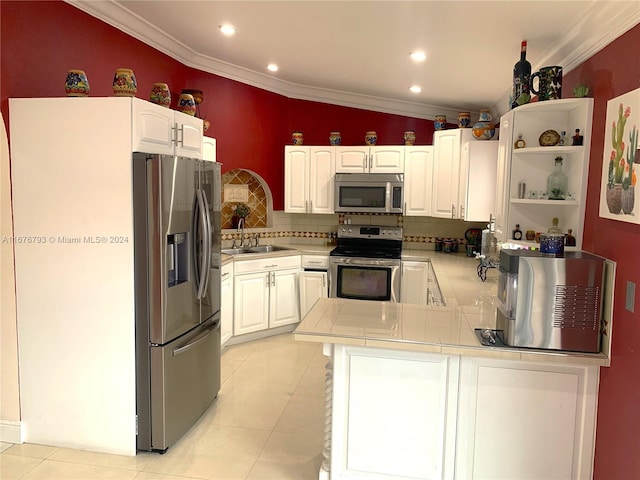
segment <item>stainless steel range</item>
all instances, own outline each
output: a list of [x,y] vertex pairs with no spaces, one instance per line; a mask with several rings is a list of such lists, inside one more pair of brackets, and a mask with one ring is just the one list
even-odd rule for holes
[[330,296],[342,298],[398,302],[400,295],[400,273],[403,231],[401,227],[374,226],[368,225],[341,225],[338,230],[337,241],[337,247],[330,252]]

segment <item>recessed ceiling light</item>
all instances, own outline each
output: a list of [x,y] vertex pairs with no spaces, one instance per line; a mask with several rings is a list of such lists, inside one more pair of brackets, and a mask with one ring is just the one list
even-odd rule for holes
[[274,64],[275,63],[271,63],[267,65],[267,69],[270,71],[274,72],[278,71],[279,68],[278,65]]
[[418,62],[423,61],[426,59],[426,53],[425,53],[421,51],[415,51],[410,53],[410,55],[413,60]]
[[230,36],[234,34],[235,34],[236,30],[234,26],[229,24],[224,24],[219,26],[220,31],[225,35]]
[[415,93],[419,93],[423,90],[422,89],[420,86],[414,85],[409,88],[411,92]]

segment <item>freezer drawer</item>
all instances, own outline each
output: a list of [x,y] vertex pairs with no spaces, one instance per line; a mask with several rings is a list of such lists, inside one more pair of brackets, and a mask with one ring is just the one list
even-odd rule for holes
[[181,438],[201,416],[218,394],[220,387],[220,319],[218,315],[201,327],[169,344],[150,348],[151,374],[151,450],[164,450]]

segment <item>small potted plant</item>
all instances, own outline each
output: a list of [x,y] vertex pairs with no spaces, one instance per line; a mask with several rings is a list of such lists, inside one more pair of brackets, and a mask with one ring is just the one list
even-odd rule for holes
[[[235,209],[235,213],[232,219],[232,227],[237,228],[241,219],[245,219],[249,216],[250,212],[250,208],[244,203],[240,203],[234,207],[234,211]],[[246,222],[246,220],[243,221]]]

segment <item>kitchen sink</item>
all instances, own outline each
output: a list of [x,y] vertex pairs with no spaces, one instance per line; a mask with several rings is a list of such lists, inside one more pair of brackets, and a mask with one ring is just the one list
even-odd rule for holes
[[257,253],[264,253],[275,252],[280,251],[293,250],[293,248],[274,245],[260,245],[262,246],[232,248],[222,249],[221,253],[229,255],[233,255]]

